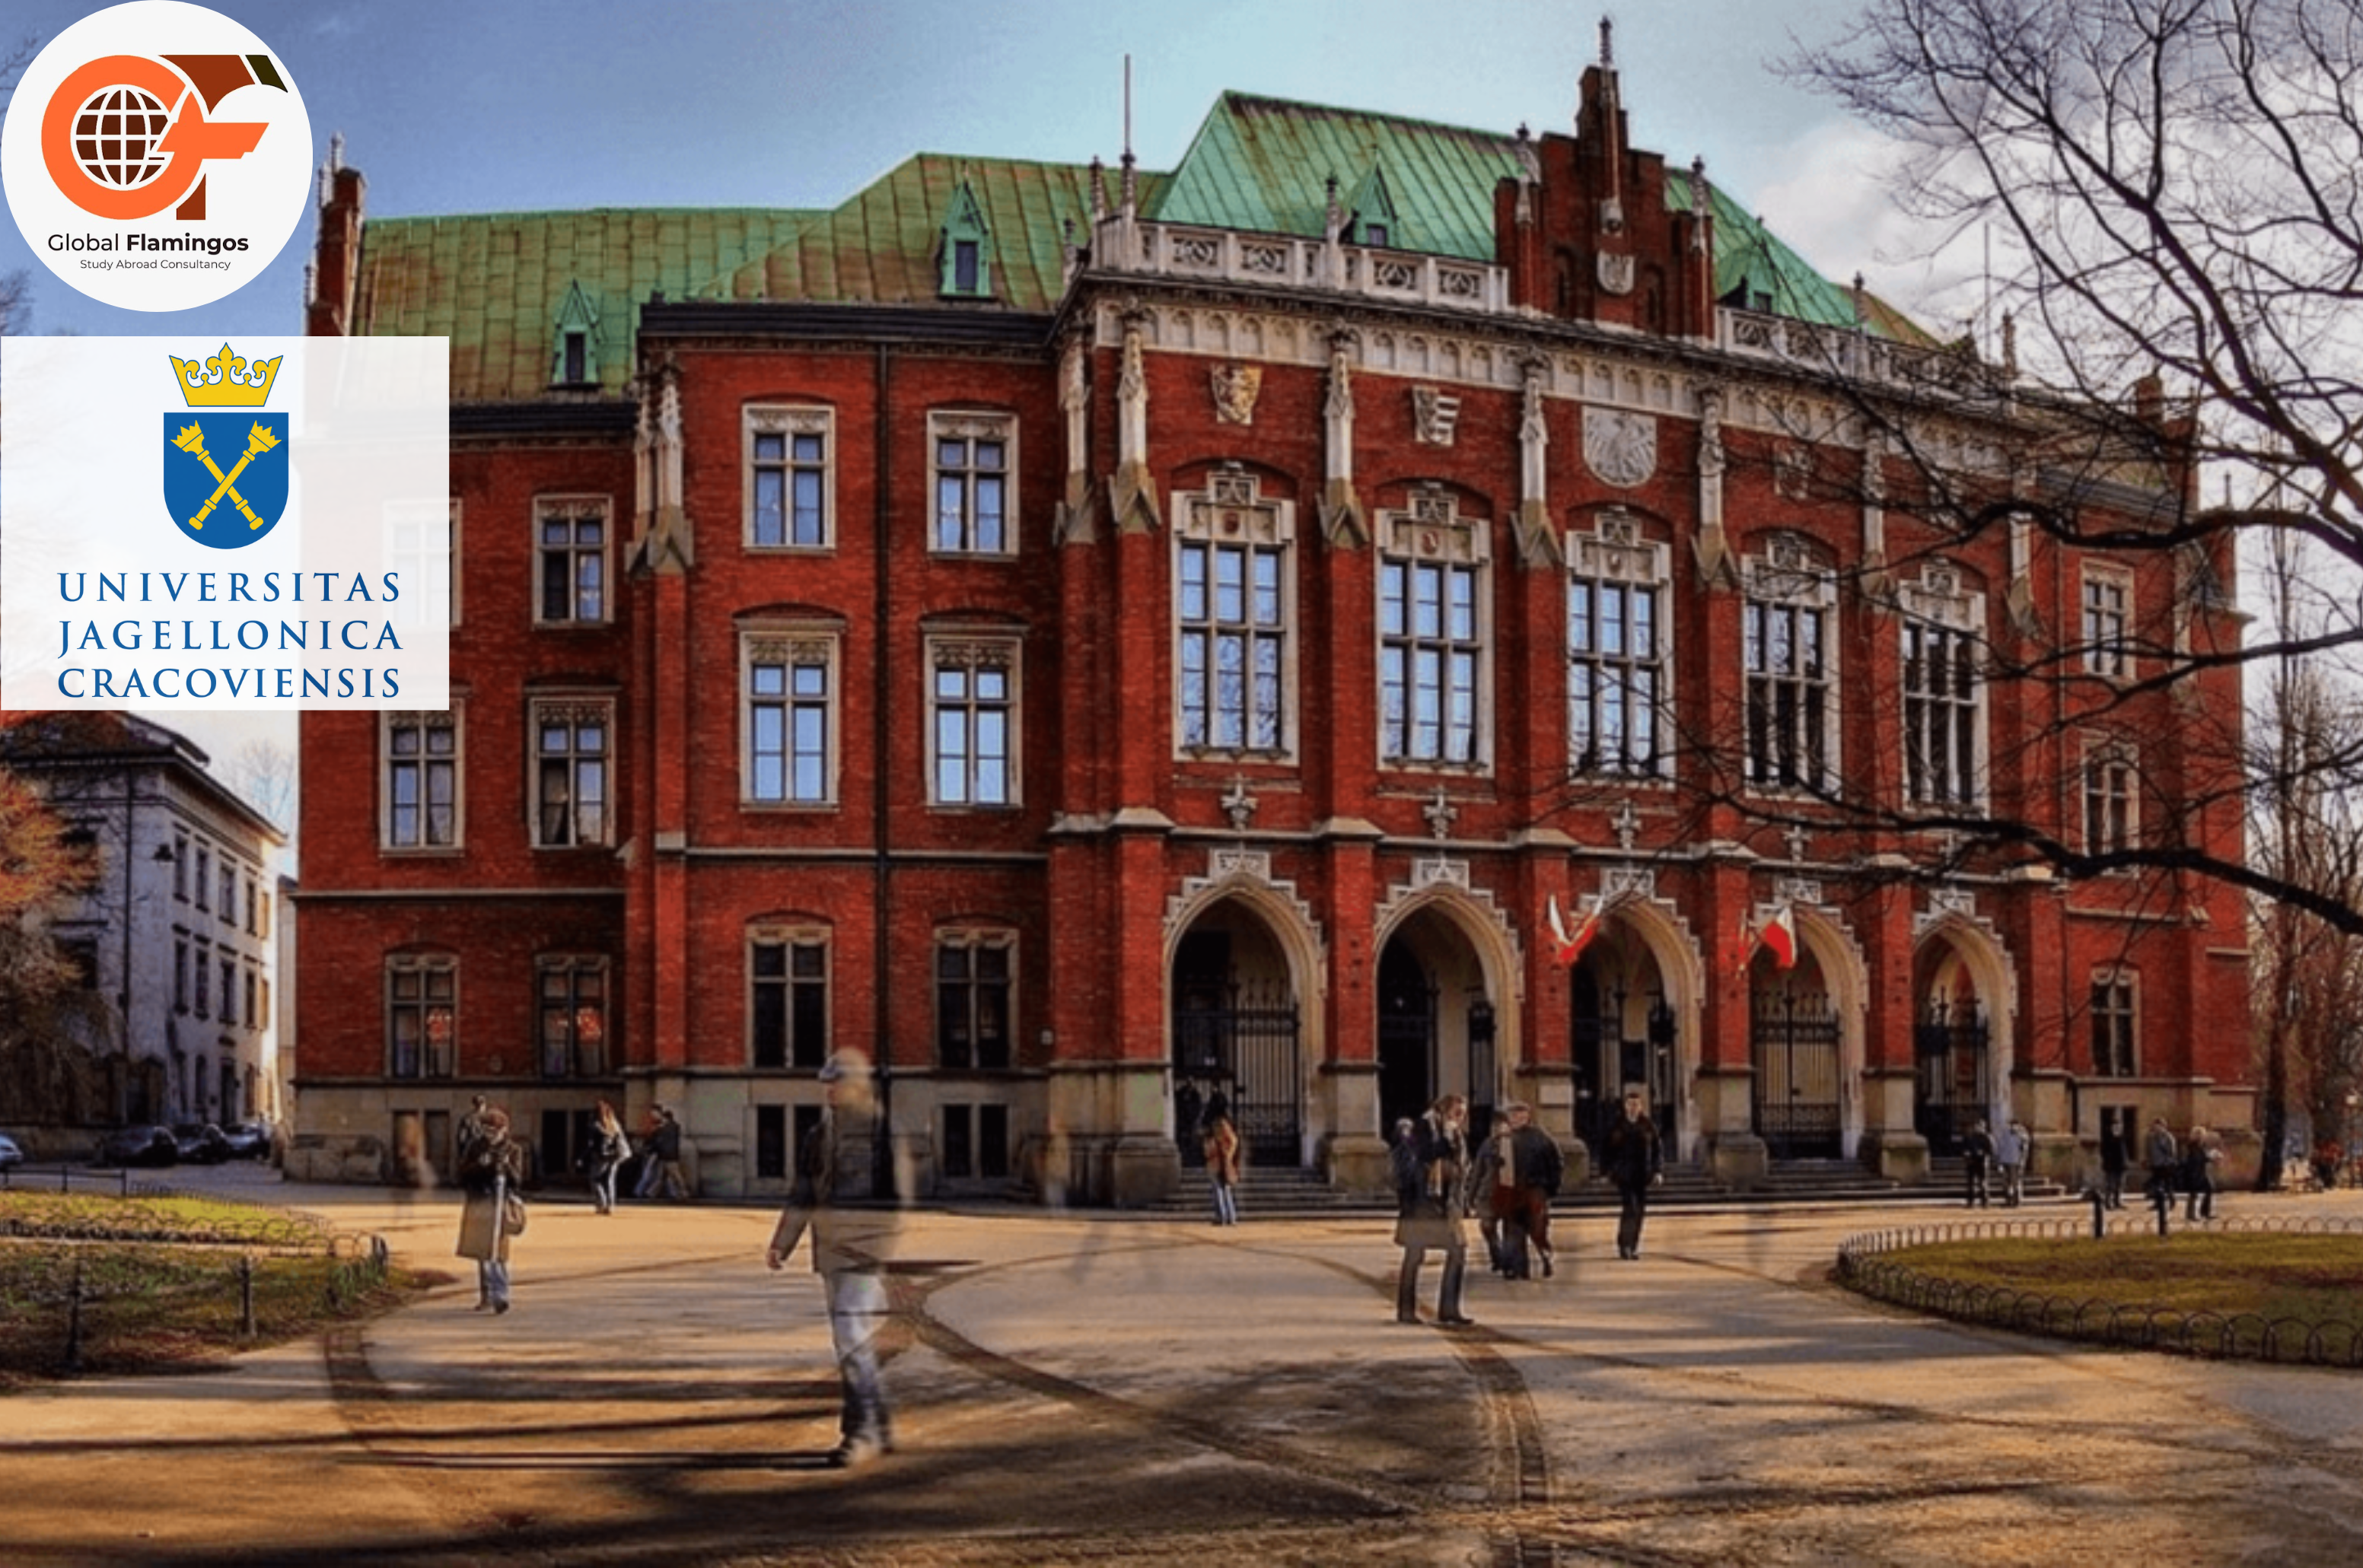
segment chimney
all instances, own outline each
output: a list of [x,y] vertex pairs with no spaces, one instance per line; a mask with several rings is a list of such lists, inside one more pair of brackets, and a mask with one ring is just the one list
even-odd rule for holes
[[325,195],[318,211],[314,282],[309,291],[305,330],[307,336],[344,336],[351,332],[366,182],[360,171],[342,164],[342,138],[332,139],[330,161],[325,172]]

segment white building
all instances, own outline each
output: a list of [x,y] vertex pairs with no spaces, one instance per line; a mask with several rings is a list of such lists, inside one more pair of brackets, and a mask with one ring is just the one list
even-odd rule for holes
[[286,841],[279,829],[207,771],[208,755],[173,730],[126,713],[21,713],[0,731],[0,763],[31,780],[75,839],[95,850],[97,876],[88,892],[62,909],[51,926],[58,946],[76,966],[84,997],[60,1010],[59,1026],[83,1047],[80,1069],[14,1114],[36,1140],[66,1150],[88,1128],[139,1122],[226,1121],[282,1111],[273,1009],[279,908],[269,856]]

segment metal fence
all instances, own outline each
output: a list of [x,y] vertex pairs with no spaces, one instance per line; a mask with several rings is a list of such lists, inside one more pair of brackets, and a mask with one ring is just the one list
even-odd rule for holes
[[[2069,1241],[2094,1239],[2091,1221],[2080,1218],[1925,1224],[1851,1236],[1839,1245],[1836,1274],[1840,1283],[1868,1297],[1948,1319],[2118,1347],[2167,1351],[2199,1356],[2363,1368],[2363,1320],[2318,1320],[2247,1312],[2222,1313],[1964,1282],[1896,1262],[1885,1255],[1904,1249],[1981,1240],[2044,1238]],[[2205,1222],[2204,1231],[2363,1235],[2363,1222],[2308,1217],[2266,1216]],[[2145,1235],[2147,1231],[2128,1227],[2120,1235]]]

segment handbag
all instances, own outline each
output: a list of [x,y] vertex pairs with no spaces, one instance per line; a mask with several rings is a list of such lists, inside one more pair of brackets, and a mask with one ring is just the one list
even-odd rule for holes
[[527,1206],[521,1197],[512,1193],[505,1196],[503,1208],[502,1223],[502,1233],[510,1237],[526,1232],[527,1222]]

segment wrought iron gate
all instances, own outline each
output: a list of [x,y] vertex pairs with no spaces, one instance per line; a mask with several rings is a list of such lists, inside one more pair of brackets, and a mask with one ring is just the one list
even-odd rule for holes
[[1774,1158],[1836,1157],[1841,1151],[1841,1107],[1837,1017],[1825,997],[1759,992],[1751,997],[1754,1126]]
[[1177,1000],[1173,1021],[1173,1061],[1176,1088],[1176,1131],[1185,1165],[1203,1163],[1196,1123],[1207,1098],[1218,1088],[1229,1102],[1248,1161],[1292,1166],[1302,1163],[1301,1076],[1299,1055],[1299,1010],[1285,981],[1242,983],[1231,978],[1219,988],[1193,987]]
[[1915,1130],[1927,1141],[1934,1154],[1949,1155],[1959,1153],[1960,1141],[1973,1121],[1987,1116],[1990,1027],[1975,1002],[1950,1003],[1933,1002],[1915,1027]]

